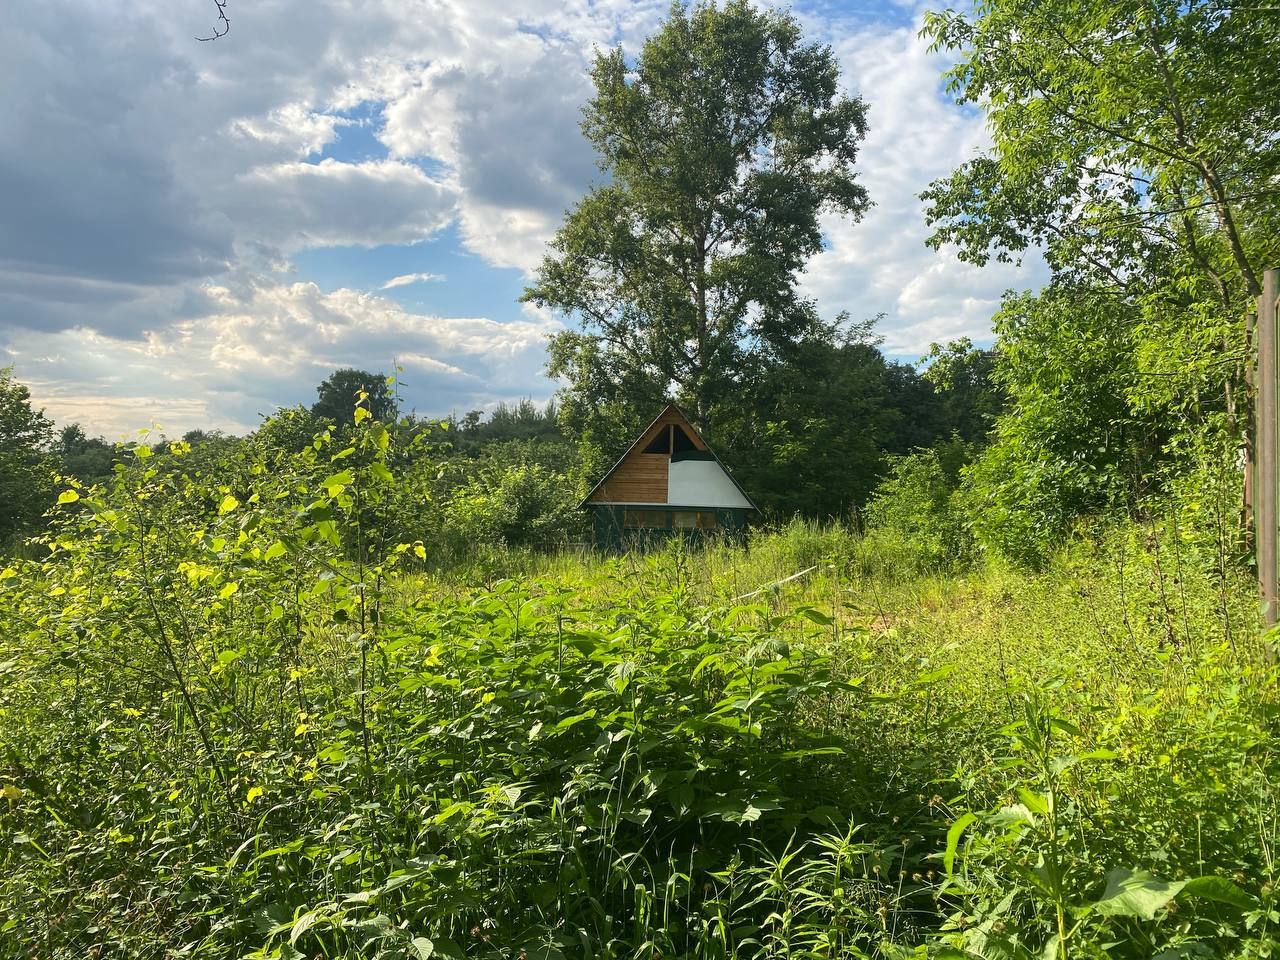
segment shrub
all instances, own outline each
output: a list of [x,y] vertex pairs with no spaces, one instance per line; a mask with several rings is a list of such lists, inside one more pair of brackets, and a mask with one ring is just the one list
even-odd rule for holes
[[972,556],[972,541],[955,495],[957,467],[954,462],[957,458],[953,453],[949,471],[944,458],[948,452],[931,449],[892,460],[887,478],[879,486],[868,505],[866,513],[870,540],[895,539],[914,554],[914,567],[919,570],[951,569]]

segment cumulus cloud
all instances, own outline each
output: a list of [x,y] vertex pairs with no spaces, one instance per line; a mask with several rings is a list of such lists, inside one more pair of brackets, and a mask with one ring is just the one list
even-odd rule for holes
[[409,311],[385,297],[345,288],[327,292],[310,282],[278,283],[260,276],[240,290],[211,286],[206,293],[211,312],[138,339],[115,338],[87,329],[65,330],[53,335],[26,332],[9,340],[8,359],[21,365],[37,402],[59,421],[81,421],[88,429],[114,437],[155,422],[171,436],[199,426],[244,433],[281,403],[313,402],[316,386],[336,368],[351,366],[389,373],[398,365],[404,407],[430,414],[467,409],[527,396],[545,399],[554,387],[542,375],[546,337],[560,328],[555,320],[531,311],[521,320],[503,323],[476,317],[446,317]]
[[584,49],[576,45],[522,33],[503,45],[502,64],[477,65],[439,61],[421,70],[413,86],[387,106],[381,137],[394,156],[431,155],[449,166],[459,184],[462,233],[468,247],[492,264],[530,269],[540,261],[544,242],[551,237],[561,217],[598,175],[593,152],[579,131],[582,105],[591,95]]
[[[385,369],[399,357],[417,405],[432,412],[522,395],[546,396],[553,386],[541,378],[544,338],[556,321],[515,303],[491,317],[444,317],[347,288],[380,286],[383,291],[435,279],[439,292],[458,282],[433,273],[452,254],[527,272],[537,265],[564,211],[601,175],[579,130],[592,50],[621,42],[633,53],[666,13],[667,0],[482,0],[261,1],[240,12],[233,33],[214,44],[197,44],[205,11],[155,0],[86,5],[75,0],[17,4],[0,39],[0,352],[56,414],[108,431],[157,418],[168,427],[212,425],[244,430],[277,404],[311,400],[317,381],[339,364]],[[940,63],[915,36],[915,27],[878,26],[826,3],[800,8],[808,33],[834,43],[850,86],[870,101],[872,130],[858,167],[877,205],[860,225],[834,219],[823,225],[830,247],[812,263],[803,283],[825,313],[885,314],[889,347],[919,353],[930,340],[965,334],[981,337],[1002,288],[1036,283],[1036,271],[965,267],[949,254],[928,251],[917,193],[987,143],[980,120],[949,105],[939,88]],[[309,249],[409,245],[416,253],[340,283],[301,273],[292,265]]]
[[990,320],[1005,289],[1040,285],[1046,278],[1044,264],[1032,256],[1025,267],[992,263],[982,269],[959,261],[953,250],[931,250],[925,243],[929,233],[919,193],[933,180],[944,176],[991,144],[981,115],[956,108],[942,89],[942,74],[948,62],[927,50],[927,42],[919,37],[919,14],[913,25],[896,27],[862,27],[832,39],[848,85],[869,100],[869,132],[859,159],[860,176],[875,205],[858,224],[832,216],[823,225],[829,247],[810,264],[802,285],[829,317],[845,309],[857,320],[885,314],[880,327],[890,352],[917,356],[926,353],[929,343],[967,336],[981,341],[990,335]]

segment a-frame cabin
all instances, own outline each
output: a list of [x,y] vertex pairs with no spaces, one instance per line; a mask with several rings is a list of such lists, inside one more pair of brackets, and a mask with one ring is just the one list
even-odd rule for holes
[[715,533],[737,537],[744,534],[748,512],[757,507],[678,407],[671,403],[641,434],[624,455],[590,492],[581,505],[591,513],[596,547],[615,550],[631,542],[660,538],[676,532],[697,536]]

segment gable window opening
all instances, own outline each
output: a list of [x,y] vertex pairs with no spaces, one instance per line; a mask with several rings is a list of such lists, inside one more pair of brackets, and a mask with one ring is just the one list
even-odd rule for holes
[[667,455],[692,452],[699,449],[690,435],[679,424],[667,424],[657,433],[647,446],[641,451],[646,454],[654,454]]
[[671,432],[669,427],[664,427],[644,449],[643,452],[647,454],[670,454],[671,450]]

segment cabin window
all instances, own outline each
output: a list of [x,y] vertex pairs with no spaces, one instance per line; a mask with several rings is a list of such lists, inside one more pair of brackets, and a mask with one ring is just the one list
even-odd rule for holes
[[666,529],[668,525],[666,511],[658,510],[649,510],[627,509],[624,512],[623,524],[626,529]]
[[716,514],[711,511],[676,511],[672,513],[673,527],[677,529],[697,529],[704,530],[716,528]]

